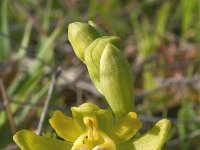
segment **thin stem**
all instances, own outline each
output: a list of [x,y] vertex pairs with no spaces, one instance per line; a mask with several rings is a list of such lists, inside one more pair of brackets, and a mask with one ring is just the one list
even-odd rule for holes
[[52,95],[56,82],[56,81],[59,76],[61,71],[61,67],[58,67],[54,75],[53,75],[51,84],[49,88],[47,98],[46,98],[42,114],[41,115],[41,116],[38,126],[36,133],[39,135],[41,135],[44,122],[48,109],[49,105]]
[[16,131],[16,127],[13,116],[10,105],[10,101],[9,101],[7,93],[5,89],[5,87],[3,83],[3,81],[4,80],[0,79],[0,89],[3,101],[4,106],[5,106],[8,117],[9,122],[11,129],[12,133],[14,134]]

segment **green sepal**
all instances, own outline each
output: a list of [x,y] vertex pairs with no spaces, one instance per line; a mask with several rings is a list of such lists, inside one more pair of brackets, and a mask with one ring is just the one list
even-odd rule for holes
[[84,52],[87,47],[96,39],[100,36],[96,30],[95,28],[94,28],[90,25],[86,23],[76,22],[74,23],[69,24],[68,29],[68,38],[70,42],[71,43],[77,57],[84,62]]
[[94,84],[100,92],[101,93],[103,94],[101,89],[100,82],[100,74],[99,76],[100,70],[100,61],[103,51],[108,43],[110,43],[114,45],[119,48],[120,46],[120,38],[115,36],[104,36],[102,37],[101,37],[92,42],[87,48],[84,53],[85,61],[85,62],[87,66],[90,77]]
[[22,150],[71,150],[72,146],[72,143],[65,141],[63,141],[56,139],[46,137],[37,135],[36,134],[31,132],[31,131],[26,130],[22,130],[18,132],[13,136],[13,139]]
[[117,118],[127,114],[129,112],[133,112],[134,110],[134,105],[133,88],[133,84],[130,71],[129,65],[123,54],[118,48],[111,44],[107,44],[102,54],[100,61],[100,84],[102,88],[102,91],[106,99],[112,110]]

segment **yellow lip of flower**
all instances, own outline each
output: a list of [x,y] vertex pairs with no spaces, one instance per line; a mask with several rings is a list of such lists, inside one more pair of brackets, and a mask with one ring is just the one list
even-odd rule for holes
[[97,121],[95,116],[93,114],[92,116],[88,116],[83,118],[86,128],[86,132],[77,139],[74,144],[72,148],[72,150],[80,150],[84,148],[85,147],[87,147],[87,149],[91,149],[94,150],[99,149],[112,150],[116,150],[116,147],[114,141],[109,137],[102,131],[99,129],[98,125],[98,121]]

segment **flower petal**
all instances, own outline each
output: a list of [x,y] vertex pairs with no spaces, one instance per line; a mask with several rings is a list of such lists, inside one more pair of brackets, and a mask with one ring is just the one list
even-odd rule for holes
[[67,142],[56,139],[40,136],[35,134],[30,131],[26,130],[22,130],[18,132],[13,136],[13,139],[22,150],[70,150],[72,146],[72,143]]
[[129,112],[128,114],[117,121],[114,125],[111,131],[111,134],[110,135],[115,142],[115,143],[119,143],[117,144],[127,141],[133,137],[136,133],[142,126],[142,124],[137,118],[137,114],[134,112]]
[[71,118],[63,114],[61,111],[58,110],[54,112],[53,116],[49,121],[51,125],[55,130],[56,132],[59,136],[67,141],[75,141],[83,132],[81,128],[77,123],[76,121],[75,121]]
[[138,137],[128,142],[126,142],[118,146],[118,150],[130,149],[133,150],[159,150],[161,149],[163,145],[166,140],[169,130],[171,126],[171,125],[170,121],[166,119],[162,119],[153,126],[150,130]]

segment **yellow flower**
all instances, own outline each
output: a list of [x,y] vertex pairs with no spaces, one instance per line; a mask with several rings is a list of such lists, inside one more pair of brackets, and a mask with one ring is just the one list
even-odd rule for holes
[[22,150],[87,150],[135,150],[159,150],[164,143],[170,127],[170,123],[168,120],[164,119],[160,121],[151,129],[147,132],[141,135],[136,138],[132,138],[142,126],[141,122],[137,118],[136,112],[130,112],[126,115],[115,121],[110,110],[105,109],[101,109],[97,106],[93,104],[89,103],[85,103],[78,107],[72,107],[73,118],[66,116],[60,111],[58,110],[54,112],[53,117],[49,120],[51,125],[55,130],[59,137],[60,137],[64,140],[61,140],[39,136],[32,132],[27,130],[22,130],[16,133],[13,138]]

